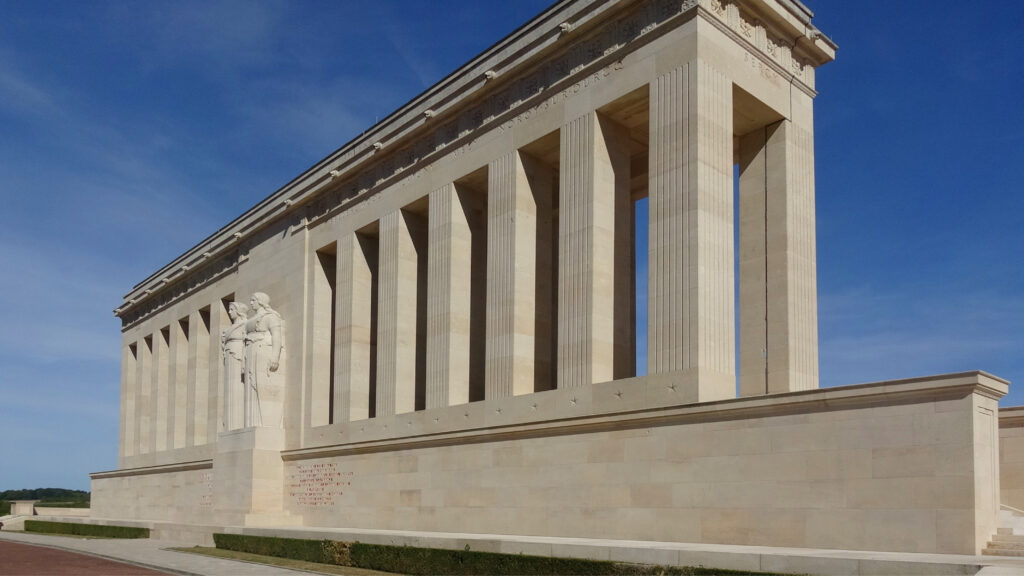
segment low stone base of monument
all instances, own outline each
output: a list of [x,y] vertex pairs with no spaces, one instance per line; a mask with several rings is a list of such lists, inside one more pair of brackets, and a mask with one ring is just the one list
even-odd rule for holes
[[[285,450],[284,431],[248,429],[221,434],[213,460],[93,474],[93,513],[98,517],[223,527],[227,530],[285,530],[297,536],[340,527],[359,532],[471,533],[483,538],[581,538],[593,541],[612,540],[944,554],[979,554],[997,530],[999,504],[997,399],[1006,393],[1007,383],[983,373],[975,372],[699,403],[652,406],[631,392],[672,392],[664,376],[590,388],[558,390],[534,394],[535,411],[518,396],[323,427],[325,436],[351,438],[347,442]],[[465,417],[466,427],[429,433],[429,427]],[[544,411],[546,403],[565,404],[565,411]]]
[[302,517],[285,510],[282,483],[284,467],[280,452],[285,448],[285,433],[284,429],[256,427],[220,433],[218,437],[217,450],[213,460],[213,500],[217,503],[213,517],[220,523],[227,525],[258,526],[293,526],[302,525]]
[[286,513],[270,514],[266,513],[256,514],[246,514],[243,519],[243,525],[251,527],[263,527],[274,526],[278,527],[285,526],[303,526],[303,520],[302,516]]
[[1000,452],[1001,504],[1024,511],[1024,406],[1001,408],[999,421],[1000,433]]

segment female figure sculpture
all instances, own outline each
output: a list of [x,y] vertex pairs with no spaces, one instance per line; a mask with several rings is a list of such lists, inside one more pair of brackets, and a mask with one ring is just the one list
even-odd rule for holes
[[228,305],[228,314],[232,324],[221,334],[222,352],[224,367],[224,384],[223,397],[225,398],[224,411],[222,418],[222,430],[230,430],[239,428],[243,425],[242,398],[245,394],[244,369],[246,326],[248,308],[245,303],[233,302]]
[[280,381],[281,376],[278,372],[283,346],[283,322],[280,315],[270,307],[269,295],[257,291],[250,299],[251,316],[246,320],[245,353],[245,390],[244,415],[246,427],[255,426],[281,427],[283,412],[283,386]]

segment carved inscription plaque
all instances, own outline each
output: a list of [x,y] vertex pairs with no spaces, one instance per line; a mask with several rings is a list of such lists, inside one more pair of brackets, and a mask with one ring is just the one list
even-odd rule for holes
[[288,476],[288,485],[289,495],[297,505],[309,507],[321,507],[334,505],[337,497],[343,494],[345,488],[351,485],[352,472],[342,471],[337,463],[317,463],[315,464],[298,464],[292,468]]
[[199,505],[204,508],[211,508],[213,504],[213,472],[203,472],[200,478],[200,488]]

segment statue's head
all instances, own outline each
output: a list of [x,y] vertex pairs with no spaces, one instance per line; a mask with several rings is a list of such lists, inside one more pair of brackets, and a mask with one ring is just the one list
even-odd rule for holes
[[252,296],[250,300],[250,307],[254,309],[269,308],[270,300],[269,296],[265,293],[259,292],[255,292]]
[[245,303],[239,302],[231,302],[228,307],[229,317],[231,317],[233,320],[237,318],[246,318],[249,311],[249,307]]

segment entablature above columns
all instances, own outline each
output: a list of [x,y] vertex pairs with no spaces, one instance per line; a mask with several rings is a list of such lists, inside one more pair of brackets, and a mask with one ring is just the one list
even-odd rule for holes
[[593,77],[617,68],[625,56],[698,16],[726,29],[755,55],[813,95],[813,68],[834,58],[834,45],[810,24],[810,12],[793,0],[654,0],[643,2],[628,0],[564,1],[555,5],[314,166],[135,287],[114,312],[128,328],[235,268],[246,258],[248,244],[272,223],[298,229],[314,226],[402,180],[416,177],[439,158],[459,153],[484,134],[510,126],[516,119],[556,97],[586,88]]

